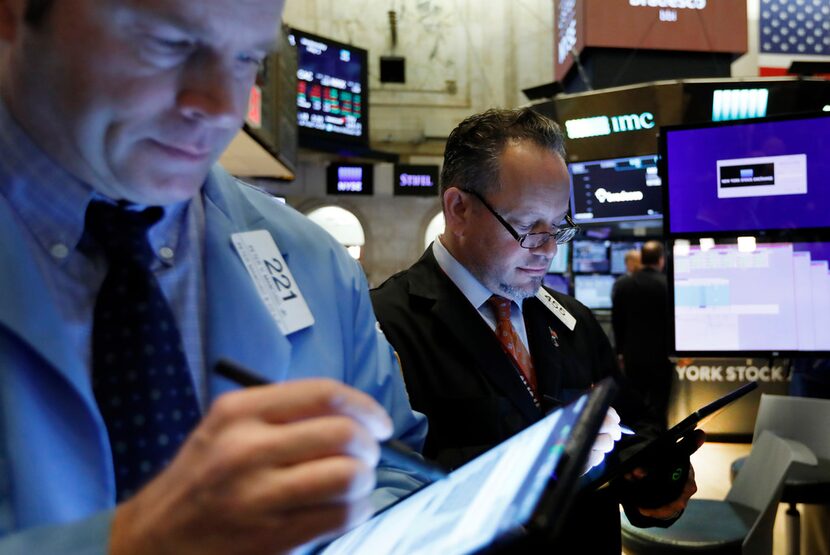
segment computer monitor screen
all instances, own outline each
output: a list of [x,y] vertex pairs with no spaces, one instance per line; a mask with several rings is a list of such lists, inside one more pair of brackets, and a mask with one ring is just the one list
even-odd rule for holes
[[643,242],[634,242],[612,241],[610,248],[610,271],[614,274],[622,274],[627,273],[625,262],[625,256],[630,250],[640,251],[642,247]]
[[612,289],[616,276],[605,274],[598,274],[594,275],[578,275],[574,276],[574,296],[589,308],[594,309],[610,309],[612,305],[611,294]]
[[658,174],[657,155],[631,157],[571,163],[568,165],[572,185],[571,189],[573,213],[574,220],[582,223],[658,219],[662,217],[662,199],[661,180]]
[[565,294],[569,294],[569,290],[570,286],[568,278],[564,275],[560,274],[546,274],[542,281],[544,285],[558,292]]
[[367,116],[368,112],[367,50],[294,29],[288,40],[297,47],[297,121],[301,135],[322,137],[348,143],[368,144]]
[[830,138],[830,113],[808,116],[791,116],[785,119],[752,120],[702,125],[664,128],[661,132],[661,153],[666,163],[667,227],[670,233],[697,233],[814,228],[830,226]]
[[557,245],[557,252],[550,264],[548,270],[549,273],[565,273],[567,270],[570,246],[569,242],[561,245]]
[[573,242],[573,272],[592,273],[594,272],[605,273],[609,271],[609,264],[608,251],[609,241],[604,241],[578,240]]
[[700,246],[682,240],[674,241],[670,280],[674,290],[674,342],[676,351],[686,353],[705,353],[797,352],[830,351],[830,275],[827,270],[830,257],[830,243],[755,243],[748,237],[737,243]]

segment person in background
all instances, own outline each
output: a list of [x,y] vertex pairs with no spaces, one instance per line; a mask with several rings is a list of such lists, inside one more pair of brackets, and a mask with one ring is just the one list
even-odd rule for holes
[[624,262],[626,270],[626,274],[629,275],[633,274],[641,268],[641,255],[639,250],[635,249],[630,249],[625,253],[624,258]]
[[668,316],[668,296],[667,281],[664,272],[665,259],[663,245],[658,241],[648,241],[641,247],[641,269],[630,275],[623,276],[616,282],[612,295],[612,321],[617,355],[621,368],[631,384],[643,397],[647,405],[661,423],[661,427],[666,428],[673,368],[668,356],[667,320]]
[[[440,185],[446,228],[417,262],[372,291],[372,301],[382,329],[398,353],[413,407],[427,415],[430,423],[424,454],[453,469],[542,418],[548,410],[573,398],[607,376],[620,378],[610,343],[592,313],[574,298],[540,287],[558,244],[569,241],[577,231],[567,214],[570,182],[564,160],[563,135],[556,124],[530,109],[490,110],[467,118],[451,132],[446,147]],[[621,553],[619,502],[611,489],[582,495],[563,527],[564,535],[546,553]],[[692,473],[679,499],[651,511],[626,504],[627,513],[644,525],[668,525],[679,515],[696,488]],[[623,394],[614,405],[625,422],[646,434],[650,423],[640,417],[630,396]],[[597,438],[592,464],[598,463],[619,435],[611,430]]]
[[[249,93],[262,61],[275,44],[284,2],[273,0],[0,0],[0,377],[0,554],[253,554],[287,552],[333,536],[419,484],[408,473],[379,461],[379,441],[394,436],[419,449],[425,433],[425,419],[411,410],[392,349],[378,331],[361,268],[326,233],[289,208],[226,174],[215,162],[241,126]],[[210,371],[221,358],[236,360],[275,384],[238,391],[238,387]],[[282,299],[261,298],[253,278],[274,284]],[[281,312],[267,309],[281,299]]]

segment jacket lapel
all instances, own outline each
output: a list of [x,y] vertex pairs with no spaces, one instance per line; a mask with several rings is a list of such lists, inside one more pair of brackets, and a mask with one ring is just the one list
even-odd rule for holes
[[502,349],[492,330],[486,324],[478,312],[455,285],[444,273],[438,265],[430,247],[408,274],[410,294],[432,300],[433,304],[431,310],[436,319],[443,323],[461,354],[458,358],[468,357],[470,366],[480,372],[492,386],[504,395],[528,421],[534,422],[540,418],[541,413],[534,403],[517,372],[511,368],[512,363]]
[[211,392],[214,396],[235,388],[235,384],[213,374],[211,370],[218,360],[226,358],[246,367],[267,381],[281,381],[286,378],[291,356],[291,344],[279,328],[260,298],[251,278],[231,242],[232,233],[265,229],[270,231],[284,258],[290,263],[289,253],[282,249],[278,237],[259,211],[249,202],[230,175],[213,171],[205,187],[205,215],[206,221],[205,268],[207,353],[206,358]]

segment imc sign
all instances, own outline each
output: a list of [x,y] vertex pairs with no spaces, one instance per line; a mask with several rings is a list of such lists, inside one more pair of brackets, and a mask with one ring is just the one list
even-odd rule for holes
[[327,194],[332,195],[373,195],[373,166],[370,164],[349,164],[331,163],[327,169]]
[[439,170],[438,165],[414,165],[396,164],[395,167],[394,195],[415,196],[437,196],[438,192]]
[[613,133],[617,133],[653,129],[655,125],[655,116],[650,112],[643,112],[639,114],[626,114],[611,116],[598,116],[575,119],[565,121],[566,132],[569,139],[578,139],[609,135]]

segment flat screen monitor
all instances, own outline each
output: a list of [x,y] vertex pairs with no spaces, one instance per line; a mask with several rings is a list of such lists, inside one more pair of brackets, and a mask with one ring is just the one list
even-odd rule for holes
[[351,144],[368,145],[368,86],[367,75],[368,55],[367,50],[295,29],[291,33],[289,41],[297,47],[297,121],[301,137],[313,137]]
[[557,250],[556,254],[552,259],[548,269],[548,273],[556,273],[561,274],[567,271],[569,251],[570,247],[570,243],[564,243],[566,244],[557,245]]
[[656,220],[662,218],[662,199],[661,180],[658,174],[658,155],[649,155],[584,162],[576,162],[568,164],[569,172],[571,176],[571,203],[574,221],[580,223],[649,220]]
[[574,297],[591,309],[610,309],[612,306],[611,291],[617,277],[609,274],[596,274],[592,275],[574,275]]
[[374,190],[373,164],[330,163],[327,169],[327,194],[334,195],[372,195]]
[[795,243],[791,242],[754,243],[752,236],[727,244],[706,244],[705,248],[695,242],[675,239],[669,277],[673,292],[673,326],[674,350],[680,354],[726,356],[779,353],[830,352],[830,275],[827,270],[830,259],[830,242]]
[[612,274],[626,274],[625,255],[632,250],[640,251],[642,247],[643,242],[612,241],[610,248],[610,270]]
[[519,529],[555,537],[555,528],[560,525],[575,490],[578,477],[615,389],[611,381],[603,381],[588,394],[583,394],[573,403],[554,411],[543,419],[441,479],[414,493],[333,542],[321,551],[322,555],[394,553],[417,555],[462,555],[505,546],[504,538],[515,537]]
[[544,285],[558,292],[565,294],[569,294],[570,284],[568,279],[565,275],[559,274],[546,274],[542,281]]
[[609,270],[609,264],[608,251],[609,241],[577,240],[573,242],[573,271],[577,273],[607,273]]
[[661,132],[661,153],[665,165],[666,215],[664,225],[669,234],[725,233],[739,231],[809,229],[830,226],[830,137],[830,113],[664,128]]

